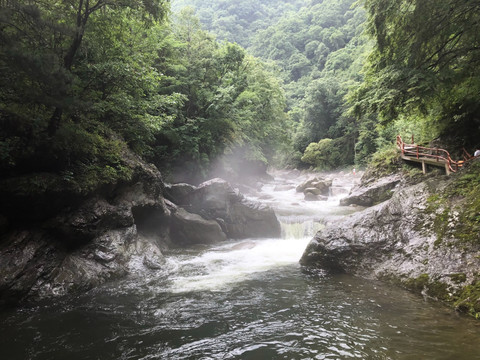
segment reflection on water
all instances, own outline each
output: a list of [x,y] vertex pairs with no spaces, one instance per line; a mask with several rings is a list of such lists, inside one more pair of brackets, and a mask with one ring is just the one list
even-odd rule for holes
[[[34,360],[77,359],[279,359],[446,359],[464,360],[480,359],[480,324],[472,319],[461,316],[437,303],[432,303],[400,289],[376,282],[340,275],[333,276],[300,268],[298,261],[311,235],[324,221],[321,214],[339,216],[353,209],[341,209],[334,200],[307,204],[293,191],[275,192],[272,183],[262,191],[271,197],[271,202],[280,213],[284,234],[282,239],[250,239],[175,251],[168,254],[165,268],[160,271],[148,271],[136,263],[132,263],[133,274],[130,278],[105,285],[78,297],[72,297],[0,313],[0,344],[3,359],[30,359]],[[294,211],[289,208],[298,201]]]
[[169,291],[169,281],[152,277],[147,280],[134,278],[99,288],[81,297],[1,315],[0,332],[3,358],[8,359],[454,359],[480,359],[480,328],[475,321],[460,316],[437,304],[428,302],[407,292],[374,282],[343,276],[303,273],[297,263],[259,272],[221,291],[208,290],[177,293]]

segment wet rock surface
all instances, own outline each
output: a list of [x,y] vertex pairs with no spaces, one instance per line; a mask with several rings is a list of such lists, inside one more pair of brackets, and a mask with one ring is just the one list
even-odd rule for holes
[[296,192],[302,192],[305,194],[310,193],[315,195],[319,195],[328,196],[329,194],[330,188],[332,185],[332,179],[325,179],[321,177],[314,177],[305,181],[301,184],[296,187]]
[[397,185],[401,182],[401,175],[395,174],[390,176],[381,178],[371,183],[356,186],[348,196],[340,200],[340,205],[344,206],[355,205],[368,207],[382,202],[391,198]]
[[[163,240],[168,239],[170,211],[166,207],[163,197],[163,184],[161,176],[156,168],[131,155],[130,162],[134,172],[130,182],[119,184],[113,188],[87,196],[75,206],[63,207],[55,216],[45,219],[41,217],[36,223],[30,218],[28,222],[12,221],[16,226],[12,226],[0,237],[0,304],[14,303],[27,299],[39,299],[51,296],[63,295],[75,291],[85,291],[106,281],[126,275],[129,270],[129,261],[142,250],[147,262],[151,266],[160,259],[160,245]],[[143,241],[142,234],[149,234],[153,240],[148,247],[139,245]]]
[[199,185],[197,189],[191,193],[188,200],[189,206],[184,206],[188,211],[195,213],[207,219],[218,221],[228,238],[241,239],[255,237],[276,237],[280,236],[280,224],[272,208],[261,203],[251,201],[247,199],[237,190],[233,189],[231,185],[223,179],[215,178]]
[[[393,195],[391,199],[352,215],[318,232],[307,247],[300,261],[305,266],[321,268],[333,272],[344,272],[368,278],[387,280],[438,299],[445,300],[453,299],[452,295],[461,290],[467,285],[476,281],[480,264],[480,249],[474,245],[464,243],[459,245],[459,238],[445,236],[440,243],[439,238],[437,213],[444,210],[432,209],[429,202],[432,196],[445,188],[447,180],[432,179],[425,182],[399,189]],[[445,219],[445,226],[455,228],[455,214],[450,219]]]
[[226,240],[227,237],[217,221],[213,220],[207,220],[197,214],[187,212],[187,211],[181,208],[177,208],[172,214],[171,220],[170,233],[172,241],[177,244],[182,245],[204,244],[220,242]]
[[225,181],[216,178],[197,187],[187,184],[167,185],[168,196],[179,204],[166,200],[164,185],[160,172],[154,167],[131,155],[128,160],[134,171],[131,181],[98,192],[77,200],[73,205],[61,207],[55,214],[36,217],[31,212],[26,222],[1,215],[0,256],[0,305],[13,304],[27,300],[63,295],[77,291],[86,291],[107,281],[127,275],[134,261],[151,270],[161,269],[165,262],[162,251],[173,247],[215,243],[231,238],[280,236],[280,224],[271,208],[248,200]]

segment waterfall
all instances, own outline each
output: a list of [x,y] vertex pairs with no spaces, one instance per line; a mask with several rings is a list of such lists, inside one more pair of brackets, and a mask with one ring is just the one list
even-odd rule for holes
[[281,235],[283,239],[302,239],[306,237],[312,238],[316,233],[317,231],[321,230],[324,226],[322,223],[317,221],[311,217],[293,216],[283,217],[279,218],[281,225]]

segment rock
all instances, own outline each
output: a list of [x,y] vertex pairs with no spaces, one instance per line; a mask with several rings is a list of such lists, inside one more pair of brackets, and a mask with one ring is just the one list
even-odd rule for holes
[[[321,195],[328,196],[329,194],[329,190],[332,185],[332,180],[328,179],[318,178],[320,177],[316,177],[309,179],[304,182],[296,187],[296,191],[299,192],[304,192],[305,194],[306,189],[316,189],[315,192],[316,191],[315,195]],[[312,192],[311,190],[309,191]]]
[[[469,245],[454,238],[455,228],[458,224],[458,216],[448,208],[438,208],[433,215],[429,209],[431,196],[443,192],[447,181],[435,179],[432,180],[397,190],[390,199],[336,222],[318,232],[307,247],[300,261],[303,266],[317,267],[334,272],[343,272],[364,277],[390,281],[419,292],[424,291],[429,296],[447,300],[464,286],[474,283],[477,279],[476,275],[480,266],[478,245]],[[444,219],[447,209],[450,216],[446,221],[442,241],[439,242],[437,215]]]
[[237,199],[237,201],[232,202],[230,205],[229,214],[225,220],[227,229],[227,237],[237,239],[250,238],[257,238],[280,237],[281,231],[280,224],[274,212],[270,207],[263,204],[243,199]]
[[[145,256],[145,265],[151,267],[161,266],[161,247],[168,242],[169,232],[170,213],[163,199],[163,184],[160,173],[154,166],[146,164],[133,154],[126,153],[124,159],[133,171],[131,180],[100,189],[90,194],[78,195],[74,202],[68,202],[69,197],[49,207],[45,214],[37,215],[37,210],[30,211],[26,219],[19,219],[20,205],[8,217],[8,232],[2,235],[0,239],[0,304],[15,303],[22,301],[61,295],[77,291],[85,291],[106,281],[126,275],[129,270],[129,262],[134,254]],[[32,199],[36,206],[49,200],[47,194],[42,194],[36,199]],[[149,235],[151,239],[149,247],[136,245],[145,235]],[[138,254],[138,249],[142,249],[147,253]],[[22,204],[27,199],[20,199],[18,204]]]
[[77,208],[63,213],[46,223],[46,227],[52,231],[58,233],[60,237],[64,238],[66,242],[85,242],[90,240],[107,230],[122,227],[131,227],[134,223],[134,218],[130,207],[123,207],[113,206],[98,195],[88,199]]
[[306,194],[321,195],[322,193],[322,191],[320,189],[312,187],[311,187],[304,189],[303,193],[306,195]]
[[170,234],[173,243],[182,245],[203,244],[215,243],[226,240],[226,236],[219,224],[213,220],[206,220],[199,215],[188,212],[182,208],[178,208],[172,215],[171,221]]
[[192,194],[190,198],[191,207],[187,208],[192,212],[200,215],[206,219],[214,220],[219,218],[223,220],[227,237],[238,239],[256,237],[276,237],[280,236],[280,225],[273,210],[268,206],[245,199],[240,193],[232,188],[229,183],[222,179],[216,178],[201,184],[198,187]]
[[8,219],[4,216],[0,214],[0,236],[5,233],[7,232],[9,224],[8,223]]
[[146,242],[146,243],[141,251],[144,255],[142,263],[148,268],[154,270],[162,269],[166,261],[163,255],[159,249],[156,245],[150,242]]
[[175,184],[165,184],[165,197],[169,200],[178,205],[189,205],[187,200],[189,195],[193,193],[196,189],[196,187],[192,185],[185,183],[179,183]]
[[15,303],[23,299],[39,299],[52,296],[64,295],[72,291],[85,291],[106,281],[126,274],[129,255],[126,249],[129,242],[133,241],[136,233],[135,225],[121,230],[110,230],[95,238],[86,245],[74,249],[70,249],[67,242],[63,243],[42,229],[33,229],[29,231],[13,232],[5,239],[0,250],[0,261],[2,265],[0,272],[0,304]]
[[245,242],[244,242],[236,244],[229,249],[231,251],[241,250],[250,249],[254,248],[256,245],[254,242],[250,241],[247,241]]
[[361,185],[353,189],[351,193],[346,197],[340,200],[340,205],[345,206],[352,205],[356,205],[368,207],[382,202],[391,198],[394,192],[393,189],[401,182],[401,177],[398,173],[397,174],[382,178],[374,182],[367,185]]
[[271,200],[275,198],[273,196],[268,194],[265,194],[260,196],[259,195],[258,199],[263,200]]

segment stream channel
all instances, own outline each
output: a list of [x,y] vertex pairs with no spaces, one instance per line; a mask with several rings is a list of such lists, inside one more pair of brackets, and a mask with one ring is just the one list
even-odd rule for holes
[[[260,192],[248,197],[272,205],[282,225],[283,235],[281,239],[249,239],[167,252],[165,269],[155,271],[142,268],[140,259],[132,262],[132,275],[125,279],[109,283],[81,295],[46,301],[32,306],[0,312],[0,336],[1,358],[6,360],[27,359],[64,360],[176,359],[425,359],[480,360],[480,323],[440,304],[383,283],[342,275],[329,275],[322,272],[302,269],[298,262],[308,242],[324,222],[332,222],[358,209],[338,206],[338,201],[352,185],[353,175],[337,175],[328,201],[306,202],[290,185],[295,185],[305,179],[288,177],[280,172],[275,174],[275,180],[264,185]],[[282,191],[274,191],[277,185],[287,185]]]

